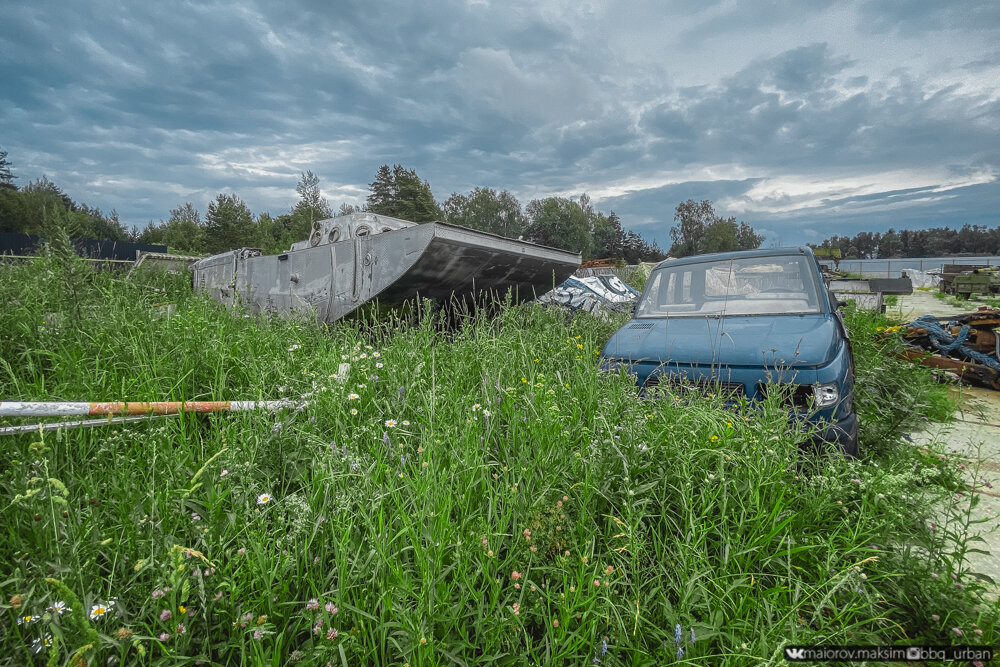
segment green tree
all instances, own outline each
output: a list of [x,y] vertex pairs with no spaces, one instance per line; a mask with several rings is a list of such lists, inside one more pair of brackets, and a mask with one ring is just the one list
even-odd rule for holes
[[135,235],[127,229],[120,220],[116,210],[112,209],[108,215],[102,215],[99,209],[90,209],[84,204],[79,212],[88,218],[88,228],[83,235],[96,239],[122,241],[134,239]]
[[763,240],[762,236],[757,234],[750,225],[742,221],[738,223],[735,217],[722,218],[717,215],[710,199],[699,202],[690,199],[677,205],[674,218],[679,224],[672,227],[670,233],[672,244],[669,254],[679,257],[711,252],[754,249],[759,247]]
[[522,235],[528,224],[527,220],[518,201],[509,191],[505,190],[499,193],[491,188],[476,187],[468,195],[452,194],[443,206],[444,218],[448,223],[495,234],[509,238],[516,238]]
[[170,218],[166,224],[161,242],[167,245],[171,251],[198,254],[206,252],[207,235],[206,226],[201,220],[200,213],[190,202],[186,202],[170,211]]
[[296,189],[300,196],[300,200],[293,209],[293,214],[298,213],[304,214],[310,218],[310,223],[332,217],[331,210],[328,203],[322,196],[319,186],[319,179],[308,169],[301,177]]
[[367,200],[367,207],[370,212],[419,223],[441,220],[444,216],[433,196],[428,182],[420,179],[414,170],[408,170],[397,164],[390,170],[387,165],[381,165],[376,175],[376,179],[370,185],[370,194]]
[[581,253],[586,257],[592,256],[594,241],[591,231],[589,215],[579,203],[564,198],[552,197],[539,200],[533,200],[525,207],[530,223],[525,232],[525,237],[532,242]]
[[749,250],[759,248],[764,239],[763,235],[757,234],[751,225],[745,222],[741,221],[737,233],[737,245],[739,250]]
[[612,212],[607,216],[598,213],[592,222],[592,230],[594,242],[594,256],[600,258],[626,259],[627,236],[616,213]]
[[216,253],[249,245],[253,238],[254,232],[254,222],[252,214],[246,205],[238,196],[220,193],[215,200],[210,203],[206,215],[206,250],[210,253]]
[[730,251],[738,249],[738,243],[737,239],[738,227],[733,219],[717,219],[706,225],[703,239],[699,249],[701,253],[706,253]]
[[879,246],[878,252],[880,258],[890,258],[900,256],[902,249],[902,243],[899,236],[892,227],[882,237]]
[[679,224],[672,227],[670,233],[672,244],[669,253],[676,257],[683,257],[700,253],[704,242],[705,229],[716,217],[711,201],[705,199],[700,203],[690,199],[677,205],[674,218]]
[[8,189],[14,189],[13,182],[16,178],[11,170],[11,164],[7,158],[8,154],[7,151],[0,149],[0,187],[5,187]]

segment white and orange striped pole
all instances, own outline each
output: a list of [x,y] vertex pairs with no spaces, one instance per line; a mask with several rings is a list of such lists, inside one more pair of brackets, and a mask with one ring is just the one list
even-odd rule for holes
[[273,410],[296,407],[294,402],[286,400],[271,401],[172,401],[150,402],[84,402],[0,401],[0,417],[53,417],[87,415],[170,415],[185,412],[205,413],[220,412],[237,412],[261,409],[266,410]]

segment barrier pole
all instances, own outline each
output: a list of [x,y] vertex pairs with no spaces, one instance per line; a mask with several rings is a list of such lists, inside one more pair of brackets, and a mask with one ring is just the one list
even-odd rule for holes
[[161,402],[59,402],[23,401],[0,401],[0,417],[49,417],[91,415],[170,415],[185,412],[207,413],[220,412],[238,412],[258,409],[273,410],[295,407],[295,403],[287,400],[276,401],[199,401],[177,402],[173,401]]

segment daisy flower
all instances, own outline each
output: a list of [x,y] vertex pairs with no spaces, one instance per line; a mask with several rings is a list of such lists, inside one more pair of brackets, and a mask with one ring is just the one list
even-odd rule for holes
[[372,353],[372,356],[376,358],[378,358],[382,355],[377,351],[376,351]]
[[349,358],[349,355],[345,354],[342,354],[341,357],[342,360],[345,361]]
[[385,426],[389,428],[394,428],[397,424],[396,420],[392,419],[390,419],[385,421]]
[[377,362],[376,364],[376,368],[381,368],[385,365],[381,362]]
[[32,652],[37,654],[41,652],[45,648],[50,647],[52,642],[52,635],[48,634],[42,639],[37,639],[33,640],[31,647]]
[[90,620],[97,620],[103,617],[107,614],[109,610],[109,606],[103,603],[99,603],[92,606],[90,612]]
[[490,412],[489,410],[483,410],[482,414],[483,414],[484,417],[489,417],[491,413]]
[[482,406],[478,403],[477,403],[472,406],[472,410],[474,411],[478,411],[481,407]]
[[257,498],[257,505],[264,505],[272,500],[272,496],[268,493],[261,493]]
[[65,601],[55,601],[48,609],[51,613],[60,614],[71,611],[71,609],[66,605]]
[[402,423],[403,426],[409,426],[410,424],[411,423],[407,420],[403,420]]
[[25,616],[17,618],[17,624],[20,625],[27,623],[30,624],[38,621],[40,617],[33,615],[25,615]]
[[288,350],[289,352],[294,351],[298,349],[300,349],[301,346],[297,344],[294,344],[288,348]]
[[358,410],[356,408],[352,408],[349,412],[353,415],[357,415],[358,414]]
[[347,398],[349,399],[347,400],[356,400],[360,398],[359,394],[354,393],[350,393]]

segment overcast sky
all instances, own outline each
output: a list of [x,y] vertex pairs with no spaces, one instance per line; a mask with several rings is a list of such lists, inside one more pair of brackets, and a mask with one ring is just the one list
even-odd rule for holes
[[218,192],[236,192],[256,212],[286,213],[298,198],[294,189],[302,170],[314,171],[330,204],[362,203],[379,164],[402,163],[428,181],[438,202],[479,185],[509,190],[525,205],[532,198],[589,194],[598,210],[617,212],[626,226],[667,247],[675,206],[684,199],[712,199],[720,213],[738,216],[766,234],[765,245],[815,242],[834,233],[965,224],[1000,225],[1000,2],[996,0],[833,0],[586,2],[465,0],[358,2],[219,0],[136,2],[7,0],[0,23],[0,148],[7,150],[20,186],[45,174],[76,201],[118,212],[124,222],[142,226],[188,200],[203,212]]

